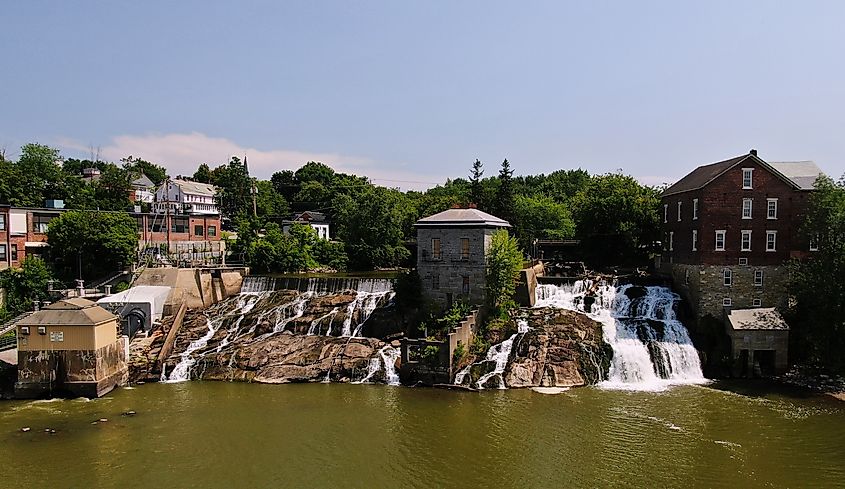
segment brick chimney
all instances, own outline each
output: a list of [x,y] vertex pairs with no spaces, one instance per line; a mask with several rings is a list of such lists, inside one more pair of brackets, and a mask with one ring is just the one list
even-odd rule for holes
[[755,149],[751,149],[750,152],[751,155],[756,156],[758,155],[758,151]]

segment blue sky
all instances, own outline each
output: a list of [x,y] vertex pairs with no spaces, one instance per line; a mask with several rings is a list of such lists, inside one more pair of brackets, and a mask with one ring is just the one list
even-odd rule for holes
[[845,172],[845,28],[845,2],[641,2],[355,1],[321,2],[212,2],[208,1],[64,2],[4,2],[0,27],[0,58],[3,68],[0,96],[0,146],[13,158],[23,143],[35,141],[59,147],[66,156],[88,156],[95,147],[106,160],[133,154],[167,166],[172,175],[191,173],[199,163],[220,164],[232,154],[248,154],[251,169],[261,178],[316,158],[342,171],[366,174],[382,185],[418,188],[468,174],[472,161],[480,157],[490,175],[506,157],[519,175],[579,167],[598,173],[620,169],[650,184],[674,181],[696,166],[758,149],[764,160],[812,159],[835,177]]

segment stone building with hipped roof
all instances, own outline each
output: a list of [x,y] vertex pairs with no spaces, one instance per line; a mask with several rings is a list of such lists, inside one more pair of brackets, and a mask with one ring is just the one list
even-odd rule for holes
[[118,336],[119,318],[90,300],[79,298],[59,300],[28,316],[17,323],[18,352],[18,379],[15,385],[15,396],[21,398],[34,398],[64,393],[91,398],[100,397],[126,381],[128,376],[126,361],[128,346],[126,337]]

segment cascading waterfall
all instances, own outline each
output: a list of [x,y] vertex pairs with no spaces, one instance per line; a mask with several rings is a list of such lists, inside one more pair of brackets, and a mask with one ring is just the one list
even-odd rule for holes
[[[496,378],[498,388],[503,390],[507,388],[503,375],[507,365],[515,340],[521,335],[527,332],[529,328],[526,320],[522,319],[517,321],[518,331],[506,340],[496,345],[490,347],[486,355],[484,362],[494,361],[495,365],[493,370],[481,376],[476,382],[476,388],[483,388],[490,379]],[[470,373],[472,365],[465,368],[456,374],[454,382],[455,385],[463,385],[467,375]]]
[[706,382],[701,370],[700,360],[686,329],[676,317],[673,307],[680,297],[666,287],[650,286],[628,296],[632,285],[623,285],[618,288],[607,283],[585,280],[562,286],[542,284],[537,287],[535,307],[553,307],[576,311],[586,314],[603,325],[603,335],[606,342],[611,345],[614,353],[607,380],[601,383],[602,387],[638,390],[661,390],[672,384],[693,384]]
[[383,370],[385,383],[389,385],[400,385],[400,380],[395,368],[395,363],[401,353],[400,349],[387,345],[378,351],[378,356],[370,359],[366,376],[357,383],[368,383],[374,376]]

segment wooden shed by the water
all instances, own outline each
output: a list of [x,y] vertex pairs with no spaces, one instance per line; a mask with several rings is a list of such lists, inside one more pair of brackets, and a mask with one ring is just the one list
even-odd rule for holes
[[59,300],[17,322],[18,352],[18,381],[15,385],[15,397],[29,398],[66,393],[87,397],[100,397],[125,381],[127,376],[126,355],[126,338],[118,336],[119,318],[90,300],[79,298]]

